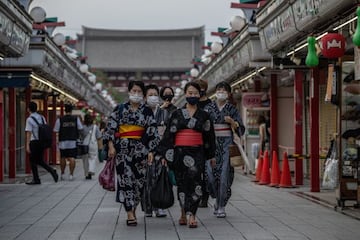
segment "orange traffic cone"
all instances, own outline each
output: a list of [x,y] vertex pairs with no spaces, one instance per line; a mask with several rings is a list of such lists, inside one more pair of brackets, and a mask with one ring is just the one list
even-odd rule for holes
[[293,187],[291,179],[289,164],[287,154],[285,151],[283,155],[282,168],[282,172],[281,176],[280,185],[278,186],[285,188],[289,188]]
[[261,179],[261,174],[263,162],[263,154],[261,150],[260,150],[258,162],[256,172],[256,176],[255,180],[252,181],[254,182],[259,182]]
[[269,162],[269,158],[268,151],[265,151],[265,153],[263,163],[261,177],[261,179],[259,183],[261,185],[266,185],[270,183],[270,179]]
[[271,176],[271,182],[269,186],[273,187],[277,187],[279,185],[280,181],[280,173],[278,160],[276,151],[273,151],[272,159]]

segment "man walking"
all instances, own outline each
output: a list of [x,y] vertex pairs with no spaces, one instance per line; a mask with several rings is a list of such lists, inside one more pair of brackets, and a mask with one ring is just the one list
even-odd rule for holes
[[65,104],[65,115],[62,117],[57,119],[55,123],[54,132],[58,133],[58,141],[59,145],[60,153],[61,180],[64,180],[64,175],[67,162],[69,162],[69,167],[70,171],[69,180],[73,180],[73,175],[76,164],[75,159],[77,156],[77,147],[76,142],[79,137],[79,131],[83,130],[83,126],[80,120],[77,116],[72,115],[73,106],[69,104]]
[[59,181],[58,180],[58,175],[55,169],[51,168],[44,160],[44,149],[43,145],[39,140],[39,123],[46,123],[45,117],[38,113],[37,112],[37,104],[34,102],[30,102],[28,108],[29,113],[30,111],[30,116],[26,120],[25,133],[26,131],[26,151],[30,156],[30,163],[32,171],[33,177],[32,181],[25,183],[31,185],[42,184],[39,177],[37,165],[41,166],[49,172],[52,176],[55,182]]

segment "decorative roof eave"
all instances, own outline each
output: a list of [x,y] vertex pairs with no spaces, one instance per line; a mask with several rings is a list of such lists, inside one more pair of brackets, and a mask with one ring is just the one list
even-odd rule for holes
[[166,37],[204,37],[204,26],[199,27],[195,28],[183,29],[179,29],[157,30],[127,30],[107,29],[91,28],[83,26],[83,34],[78,34],[78,39],[82,39],[84,36],[86,39],[97,38],[134,38],[132,37],[141,38],[146,38],[153,37],[157,38]]
[[6,12],[8,14],[12,15],[13,18],[16,18],[16,22],[21,24],[28,34],[30,34],[32,31],[32,19],[30,15],[16,2],[18,1],[5,0],[1,0],[0,3],[0,8],[3,8]]

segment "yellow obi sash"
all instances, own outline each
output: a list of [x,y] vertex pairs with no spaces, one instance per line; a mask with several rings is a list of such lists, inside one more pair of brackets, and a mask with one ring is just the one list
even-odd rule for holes
[[145,130],[144,127],[143,127],[136,125],[128,125],[124,124],[126,125],[121,125],[119,128],[119,132],[115,133],[115,137],[126,138],[136,139],[140,139],[142,136]]

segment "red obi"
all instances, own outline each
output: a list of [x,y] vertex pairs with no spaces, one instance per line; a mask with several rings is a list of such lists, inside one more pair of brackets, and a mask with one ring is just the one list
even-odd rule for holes
[[203,142],[202,133],[191,129],[185,129],[181,130],[176,133],[175,142],[175,146],[196,146],[203,145]]
[[119,132],[115,133],[115,137],[122,138],[140,139],[141,139],[142,135],[144,134],[145,130],[143,127],[135,125],[121,125],[119,128]]

